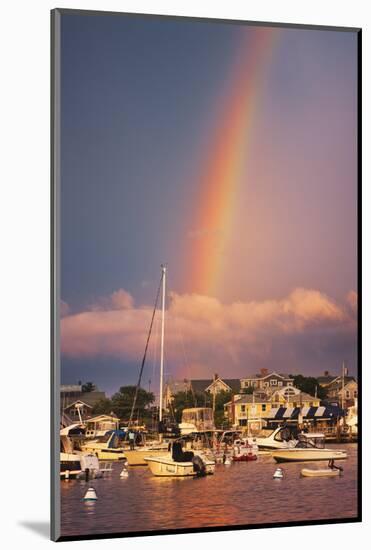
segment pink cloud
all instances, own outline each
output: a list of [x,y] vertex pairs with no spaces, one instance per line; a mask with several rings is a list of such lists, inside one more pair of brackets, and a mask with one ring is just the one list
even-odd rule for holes
[[89,306],[89,311],[115,310],[131,309],[134,305],[134,300],[131,294],[123,289],[119,289],[107,297],[102,297],[95,303]]
[[[183,364],[185,360],[191,365],[197,365],[198,376],[209,373],[228,364],[238,367],[244,360],[246,354],[258,360],[274,356],[272,349],[275,339],[301,334],[309,334],[313,331],[331,331],[337,333],[354,329],[347,307],[337,304],[320,291],[297,288],[283,299],[223,304],[214,298],[195,294],[171,294],[167,310],[166,323],[166,361],[176,366]],[[64,317],[61,321],[61,339],[62,353],[70,357],[116,357],[122,360],[138,362],[142,356],[152,312],[150,307],[134,307],[134,299],[124,290],[120,289],[106,298],[101,299],[87,311]],[[150,353],[154,353],[160,318],[158,311],[154,328],[154,337],[151,341]]]

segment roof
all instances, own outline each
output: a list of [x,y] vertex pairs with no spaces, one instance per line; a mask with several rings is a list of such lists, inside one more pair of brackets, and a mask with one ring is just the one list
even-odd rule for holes
[[321,384],[328,384],[330,383],[338,377],[329,375],[327,376],[321,376],[317,377],[317,381]]
[[265,418],[270,421],[274,421],[297,420],[301,411],[303,419],[318,419],[343,417],[345,414],[344,410],[336,406],[319,406],[317,407],[281,407],[270,410]]
[[[205,392],[210,385],[215,381],[215,379],[203,379],[199,380],[189,380],[194,392]],[[240,391],[241,387],[240,379],[227,379],[219,377],[216,380],[219,380],[224,383],[231,388],[232,391],[236,392]]]
[[[270,401],[269,398],[262,398],[255,395],[254,397],[252,394],[239,394],[239,398],[234,400],[235,405],[236,404],[257,403],[267,403]],[[232,403],[232,401],[228,403]]]
[[242,378],[242,380],[260,379],[262,380],[271,377],[272,375],[282,377],[280,378],[287,379],[292,379],[292,377],[287,374],[283,373],[278,373],[274,371],[263,376],[259,373],[260,374],[254,374],[247,377]]
[[[342,389],[343,383],[343,379],[342,377],[338,377],[332,381],[328,386],[329,391],[330,390],[337,389]],[[345,386],[350,382],[356,382],[355,378],[352,376],[348,376],[344,377],[344,386]]]
[[90,408],[93,408],[93,406],[81,400],[77,400],[73,402],[66,406],[64,410],[66,410],[74,406],[79,403]]

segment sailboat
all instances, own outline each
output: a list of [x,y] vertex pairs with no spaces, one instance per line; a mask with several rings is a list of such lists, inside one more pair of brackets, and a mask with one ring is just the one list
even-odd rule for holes
[[[188,451],[184,452],[182,448],[182,442],[179,440],[169,444],[168,452],[146,452],[144,458],[148,465],[152,474],[156,476],[167,477],[173,477],[202,476],[214,473],[215,466],[215,462],[206,458],[202,453]],[[166,287],[166,266],[162,265],[162,307],[161,336],[160,375],[159,420],[160,426],[163,418],[163,382],[164,360],[165,313]]]
[[[157,456],[170,456],[168,445],[165,441],[164,443],[160,435],[160,441],[156,442],[132,449],[125,449],[125,455],[129,465],[130,466],[143,466],[147,465],[146,457]],[[166,287],[166,266],[162,264],[161,269],[162,270],[159,290],[162,286],[162,312],[161,335],[161,346],[160,369],[160,396],[159,419],[160,426],[162,421],[163,378],[164,356],[164,344],[165,322],[165,309]],[[132,410],[132,414],[135,407],[135,399],[134,401]],[[137,388],[139,387],[141,375],[140,376]],[[157,298],[156,296],[155,310],[157,303]],[[150,333],[147,340],[147,346],[149,339]],[[144,364],[144,359],[142,363],[142,369]],[[153,312],[152,323],[154,316]]]

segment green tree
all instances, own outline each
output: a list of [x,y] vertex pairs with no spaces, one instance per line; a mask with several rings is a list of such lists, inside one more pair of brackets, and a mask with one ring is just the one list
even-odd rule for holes
[[108,415],[113,411],[113,407],[112,400],[108,398],[103,398],[105,399],[100,399],[94,406],[92,411],[94,415],[106,414]]
[[221,391],[215,395],[215,404],[214,421],[216,428],[220,428],[226,423],[226,419],[224,415],[224,405],[232,400],[233,392],[229,391]]
[[251,386],[243,388],[242,393],[247,394],[253,394],[254,390],[255,389]]
[[86,383],[82,385],[82,391],[83,393],[87,393],[92,392],[96,390],[96,385],[91,382],[86,382]]
[[180,391],[173,396],[173,400],[171,404],[171,409],[174,414],[176,422],[181,422],[182,413],[184,409],[188,408],[210,406],[210,397],[203,393],[195,393],[191,391]]
[[301,391],[309,394],[315,396],[317,391],[317,397],[321,400],[327,398],[327,392],[326,388],[321,387],[317,379],[313,377],[307,377],[300,375],[292,375],[294,386],[301,390]]
[[[122,420],[128,421],[129,419],[135,396],[136,386],[122,386],[117,393],[112,396],[112,410]],[[148,407],[155,401],[155,397],[152,392],[148,392],[142,388],[139,388],[135,407],[133,420],[141,419],[148,416]]]

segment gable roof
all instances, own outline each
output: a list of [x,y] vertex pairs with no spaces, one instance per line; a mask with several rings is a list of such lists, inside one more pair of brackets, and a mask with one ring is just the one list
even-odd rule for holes
[[63,409],[66,410],[74,406],[79,403],[87,407],[92,409],[93,407],[93,406],[83,401],[78,399],[72,403],[69,404]]
[[[341,390],[343,386],[343,382],[341,377],[339,377],[339,379],[334,380],[334,381],[326,387],[330,391],[339,391]],[[357,383],[354,377],[344,377],[344,389],[349,383],[353,382]]]
[[241,378],[241,380],[263,380],[270,377],[275,376],[279,377],[283,379],[291,380],[292,378],[288,374],[282,373],[278,373],[274,371],[262,376],[260,373],[251,375],[248,377]]
[[194,392],[205,392],[214,382],[219,380],[224,383],[231,388],[232,391],[236,392],[240,391],[241,386],[240,379],[226,379],[219,377],[216,380],[212,379],[190,380],[190,383]]

